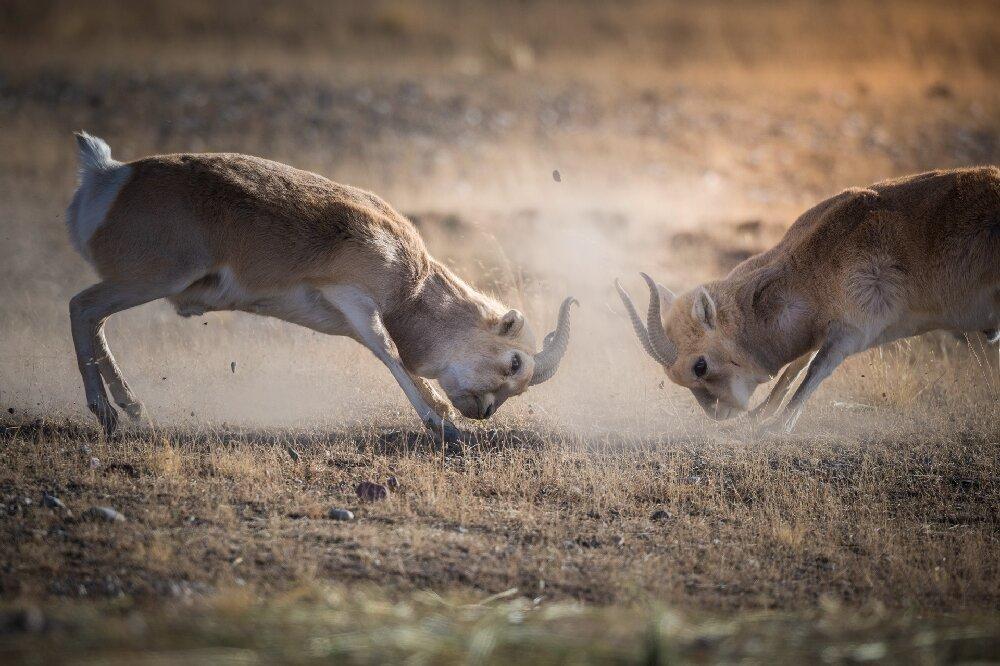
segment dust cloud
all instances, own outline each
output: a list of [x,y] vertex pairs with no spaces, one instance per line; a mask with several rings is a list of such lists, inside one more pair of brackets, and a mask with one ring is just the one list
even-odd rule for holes
[[[931,3],[832,2],[820,21],[806,3],[739,10],[639,2],[629,11],[594,4],[567,16],[557,3],[540,3],[536,15],[549,23],[526,22],[499,3],[455,14],[447,2],[429,4],[425,13],[395,12],[390,6],[316,5],[309,21],[277,12],[259,17],[260,25],[233,24],[224,8],[205,17],[199,3],[174,2],[158,27],[143,38],[141,17],[98,4],[20,13],[22,24],[0,50],[0,208],[0,408],[53,418],[88,417],[68,329],[68,298],[96,280],[92,271],[69,247],[62,216],[74,188],[74,130],[83,128],[107,139],[119,160],[170,151],[234,151],[266,156],[377,192],[416,222],[432,251],[470,283],[525,311],[539,335],[553,326],[557,305],[567,295],[577,296],[570,349],[556,378],[507,403],[492,424],[502,427],[525,425],[585,436],[727,431],[743,436],[745,425],[709,423],[686,390],[673,386],[637,346],[611,284],[620,276],[640,304],[646,302],[640,269],[679,291],[726,272],[740,260],[773,244],[801,210],[845,187],[933,168],[1000,161],[995,11],[985,2],[955,13]],[[385,369],[361,346],[271,320],[229,312],[182,320],[162,301],[115,316],[107,326],[108,340],[132,386],[157,422],[174,424],[321,427],[418,427],[411,409]],[[891,403],[893,367],[914,376],[913,402],[904,406],[988,398],[995,373],[959,392],[945,390],[962,345],[937,339],[924,350],[930,375],[914,370],[914,353],[856,360],[825,386],[815,403]],[[186,28],[207,19],[213,39],[203,39]],[[880,364],[881,385],[871,383],[870,363]],[[930,43],[920,25],[939,26]],[[817,427],[846,419],[834,412]]]

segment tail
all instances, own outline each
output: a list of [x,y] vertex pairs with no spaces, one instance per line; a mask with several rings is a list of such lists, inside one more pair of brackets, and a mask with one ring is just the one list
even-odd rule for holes
[[75,133],[78,146],[78,156],[81,182],[89,173],[106,171],[119,165],[112,157],[109,145],[103,140],[82,131]]
[[90,258],[88,246],[89,239],[102,223],[118,193],[130,176],[130,168],[113,159],[108,144],[101,139],[82,131],[75,134],[78,146],[79,180],[77,189],[67,210],[66,220],[72,244],[89,262]]

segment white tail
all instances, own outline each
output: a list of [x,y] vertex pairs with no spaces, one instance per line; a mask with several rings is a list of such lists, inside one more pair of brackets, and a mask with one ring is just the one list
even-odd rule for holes
[[101,172],[121,165],[113,159],[109,145],[104,140],[81,131],[75,134],[78,146],[78,154],[81,183],[91,172]]
[[67,225],[72,245],[86,260],[91,261],[88,245],[91,238],[103,222],[118,193],[131,174],[131,168],[113,159],[109,145],[103,140],[81,131],[75,134],[78,146],[79,177],[77,190],[67,211]]

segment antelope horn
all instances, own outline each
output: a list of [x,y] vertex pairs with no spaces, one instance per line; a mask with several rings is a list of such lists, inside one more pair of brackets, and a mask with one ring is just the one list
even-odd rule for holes
[[570,329],[569,322],[570,307],[575,304],[579,304],[575,298],[569,297],[563,301],[560,307],[556,329],[547,335],[544,340],[542,350],[534,355],[534,372],[529,385],[537,385],[550,379],[556,372],[568,346]]
[[666,335],[662,325],[660,313],[660,301],[658,288],[648,275],[642,274],[650,289],[650,302],[647,317],[648,330],[641,320],[635,307],[628,293],[622,286],[619,280],[615,279],[615,286],[627,311],[634,330],[644,350],[658,363],[665,366],[670,366],[676,360],[677,352],[675,347]]
[[658,356],[663,359],[662,364],[669,367],[676,361],[678,355],[677,348],[667,336],[662,323],[660,306],[661,300],[658,285],[646,273],[641,273],[650,290],[650,300],[647,315],[647,324],[649,343],[652,349],[657,352]]
[[645,326],[640,318],[634,305],[628,293],[622,286],[619,280],[616,278],[614,284],[627,311],[634,330],[644,350],[655,360],[662,365],[664,362],[661,357],[650,344],[649,337]]

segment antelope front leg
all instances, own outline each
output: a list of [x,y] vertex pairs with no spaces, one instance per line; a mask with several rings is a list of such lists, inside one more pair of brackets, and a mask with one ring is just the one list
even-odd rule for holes
[[850,355],[865,348],[863,334],[855,328],[846,325],[832,324],[829,329],[826,338],[809,364],[805,378],[779,416],[763,425],[765,430],[782,430],[788,434],[792,431],[802,411],[804,404],[821,383]]
[[408,373],[410,377],[420,392],[423,398],[435,411],[441,418],[450,421],[454,419],[454,411],[451,405],[446,399],[441,396],[429,381],[422,377]]
[[773,388],[765,400],[749,413],[750,421],[757,423],[767,420],[776,413],[789,389],[811,358],[811,354],[805,354],[790,363],[784,370]]
[[324,294],[336,308],[342,312],[359,340],[363,344],[381,361],[387,366],[426,426],[436,435],[440,436],[447,442],[459,441],[461,433],[455,426],[445,419],[425,400],[421,390],[404,367],[395,344],[385,327],[375,302],[370,296],[353,287],[334,287],[324,290]]

